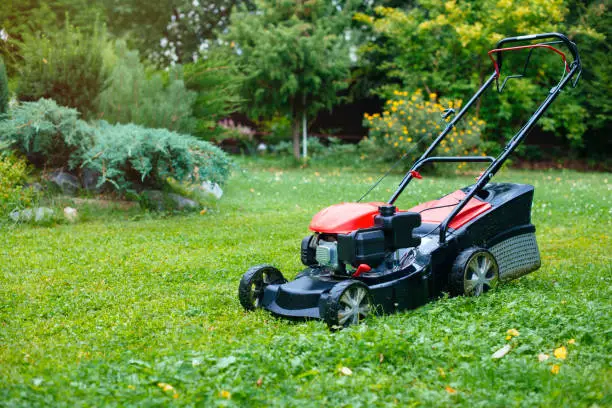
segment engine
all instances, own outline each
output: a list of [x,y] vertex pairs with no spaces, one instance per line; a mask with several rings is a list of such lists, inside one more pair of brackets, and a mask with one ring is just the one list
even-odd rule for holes
[[421,223],[420,214],[407,212],[398,212],[394,206],[380,206],[377,213],[373,217],[374,225],[368,228],[360,228],[348,233],[317,233],[303,239],[301,247],[301,260],[308,267],[322,267],[329,270],[335,274],[347,274],[347,266],[356,267],[361,264],[366,264],[372,268],[376,268],[391,257],[404,257],[397,250],[416,247],[420,244],[420,238],[414,238],[411,231]]

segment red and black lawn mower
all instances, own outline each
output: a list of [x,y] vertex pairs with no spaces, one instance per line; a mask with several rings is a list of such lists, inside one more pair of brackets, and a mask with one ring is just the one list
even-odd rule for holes
[[[492,178],[567,84],[575,88],[581,73],[581,62],[576,45],[559,32],[506,38],[489,53],[494,65],[494,71],[484,84],[447,125],[405,176],[388,202],[344,203],[330,206],[314,216],[309,228],[315,233],[301,241],[301,260],[308,267],[288,283],[280,271],[271,265],[254,266],[243,275],[239,287],[239,300],[246,310],[262,308],[280,316],[324,319],[330,328],[340,328],[357,323],[371,313],[389,313],[417,307],[447,291],[454,295],[477,296],[495,287],[499,282],[516,278],[540,268],[540,256],[531,217],[534,186],[510,183],[490,183]],[[563,75],[531,117],[509,142],[498,157],[469,156],[459,157],[431,156],[434,150],[483,93],[495,82],[500,93],[510,78],[524,76],[533,51],[542,47],[561,55],[564,65]],[[420,178],[419,168],[431,162],[491,162],[475,184],[407,210],[398,210],[393,204],[413,178]],[[503,52],[530,49],[521,75],[509,76],[499,84]],[[570,64],[563,53],[555,47],[556,43],[568,47],[573,59]],[[530,42],[526,45],[502,48],[507,43]],[[448,108],[443,115],[444,120],[455,112]],[[549,40],[533,44],[533,40]]]

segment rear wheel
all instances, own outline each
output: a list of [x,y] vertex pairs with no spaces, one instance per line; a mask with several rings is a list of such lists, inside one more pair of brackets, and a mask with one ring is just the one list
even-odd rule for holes
[[276,268],[270,265],[257,265],[249,269],[243,276],[239,285],[239,300],[244,309],[249,311],[259,308],[263,299],[265,287],[271,284],[281,284],[287,282],[280,271]]
[[494,256],[488,250],[481,248],[471,248],[462,252],[455,261],[451,272],[450,283],[450,291],[455,295],[478,296],[496,287],[499,282],[499,268]]
[[337,284],[331,289],[324,319],[330,329],[335,330],[344,328],[354,324],[358,324],[368,316],[373,310],[371,295],[367,286],[360,282],[352,280],[346,280]]

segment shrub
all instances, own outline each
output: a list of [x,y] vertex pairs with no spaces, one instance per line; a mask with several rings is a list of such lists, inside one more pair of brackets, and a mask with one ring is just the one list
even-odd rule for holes
[[96,22],[91,34],[85,35],[78,29],[66,22],[65,27],[60,31],[49,36],[33,35],[25,35],[22,49],[23,65],[20,81],[17,90],[18,99],[24,101],[36,101],[42,98],[54,99],[59,105],[76,108],[87,117],[95,111],[95,101],[102,88],[104,82],[103,61],[102,55],[104,50],[108,45],[105,27]]
[[235,56],[221,49],[208,50],[196,63],[185,65],[184,69],[186,86],[197,93],[197,98],[193,106],[193,114],[197,121],[197,128],[194,134],[198,137],[208,140],[213,139],[219,140],[224,137],[224,130],[218,126],[218,122],[238,110],[243,102],[240,95],[244,77],[239,71]]
[[16,106],[10,110],[7,119],[0,123],[0,142],[4,142],[28,157],[31,162],[41,167],[65,167],[74,168],[79,162],[80,154],[92,145],[92,134],[87,123],[79,119],[79,113],[74,109],[58,106],[54,100],[42,99],[37,102],[25,102]]
[[[386,101],[385,110],[382,114],[365,114],[365,126],[369,127],[369,137],[361,143],[364,149],[374,153],[378,148],[379,155],[387,160],[399,159],[407,152],[411,152],[410,159],[416,159],[431,142],[442,130],[445,125],[440,116],[446,107],[460,109],[462,100],[442,100],[438,102],[436,94],[430,94],[426,100],[420,89],[413,93],[394,91],[392,98]],[[477,153],[480,140],[480,136],[485,125],[484,121],[474,117],[466,117],[455,127],[450,135],[440,143],[438,150],[441,155],[464,155],[470,153]]]
[[141,63],[138,51],[129,50],[124,41],[119,41],[115,48],[114,64],[105,83],[105,88],[101,93],[98,99],[99,103],[98,108],[99,116],[110,123],[133,123],[153,128],[164,128],[177,131],[190,132],[196,129],[195,122],[192,115],[192,106],[197,96],[195,92],[186,89],[181,67],[173,67],[167,74],[155,73],[148,75],[146,66]]
[[134,125],[111,125],[101,120],[95,126],[79,119],[77,110],[58,106],[54,101],[42,99],[37,102],[22,103],[10,111],[8,119],[0,123],[0,144],[5,144],[33,158],[34,163],[42,167],[88,168],[99,171],[102,175],[99,184],[108,181],[119,189],[128,189],[138,184],[154,187],[162,187],[169,176],[181,182],[193,182],[208,180],[222,184],[229,174],[230,162],[226,154],[216,147],[192,136],[177,133],[162,129],[149,129]]
[[230,162],[228,156],[218,148],[205,141],[201,141],[192,136],[177,133],[162,129],[149,129],[134,125],[111,125],[101,122],[95,133],[95,140],[93,146],[83,154],[83,165],[98,171],[102,174],[100,184],[108,181],[119,189],[129,189],[138,184],[158,188],[167,184],[168,177],[183,182],[195,183],[207,180],[221,184],[226,180],[230,169]]
[[2,57],[0,55],[0,117],[5,114],[8,110],[9,97],[8,78],[6,72],[6,68],[4,64]]
[[23,208],[31,204],[35,195],[32,188],[26,187],[25,184],[29,170],[25,160],[14,155],[0,156],[0,215],[5,215],[14,210]]

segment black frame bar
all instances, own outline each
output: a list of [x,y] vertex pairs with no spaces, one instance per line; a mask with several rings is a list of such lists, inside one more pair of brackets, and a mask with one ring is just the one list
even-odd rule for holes
[[[503,44],[551,38],[557,39],[568,47],[574,59],[570,66],[570,72],[563,76],[558,84],[551,88],[548,95],[525,124],[509,141],[500,155],[495,158],[488,156],[444,157],[428,156],[451,131],[459,120],[461,120],[467,111],[498,78],[497,72],[493,73],[481,87],[463,107],[453,120],[449,122],[445,128],[433,142],[425,152],[413,165],[404,177],[388,202],[392,206],[413,178],[412,172],[429,162],[492,162],[479,178],[476,184],[456,206],[443,222],[439,226],[439,244],[445,243],[449,224],[471,199],[486,186],[491,179],[500,169],[509,156],[525,138],[543,114],[569,82],[576,76],[575,80],[570,84],[575,87],[582,71],[580,59],[577,46],[564,35],[559,33],[546,33],[541,34],[505,38],[499,41],[496,48],[502,48]],[[497,61],[500,72],[502,65],[502,52],[497,54]]]

